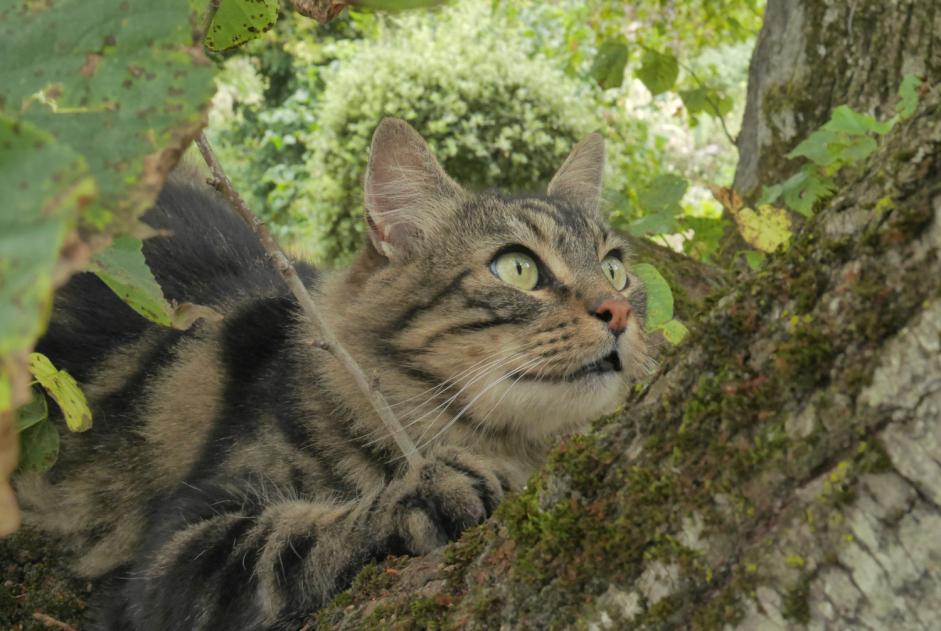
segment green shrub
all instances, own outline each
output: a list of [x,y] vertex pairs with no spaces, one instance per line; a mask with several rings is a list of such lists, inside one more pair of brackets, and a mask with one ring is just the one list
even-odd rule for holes
[[318,103],[317,124],[301,139],[308,151],[303,192],[293,203],[302,208],[289,214],[308,217],[311,240],[308,244],[319,261],[330,263],[344,260],[362,240],[362,179],[372,131],[384,116],[397,116],[411,123],[427,140],[447,171],[472,190],[493,187],[515,191],[538,191],[558,167],[576,139],[597,127],[595,96],[541,56],[528,56],[526,39],[493,19],[486,5],[476,5],[405,17],[372,38],[356,42],[351,53],[323,76],[326,85]]

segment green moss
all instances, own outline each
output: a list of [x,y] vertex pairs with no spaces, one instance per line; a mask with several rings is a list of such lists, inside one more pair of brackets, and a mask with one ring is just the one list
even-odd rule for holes
[[785,619],[804,625],[810,622],[809,594],[811,579],[810,574],[804,574],[792,588],[788,590],[784,596],[783,601],[782,613]]

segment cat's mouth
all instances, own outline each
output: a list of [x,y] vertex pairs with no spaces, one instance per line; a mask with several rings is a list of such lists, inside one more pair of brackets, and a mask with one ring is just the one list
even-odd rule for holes
[[567,381],[569,382],[591,377],[620,372],[624,369],[617,350],[613,351],[601,358],[584,365],[572,372],[562,375],[541,375],[537,376],[525,375],[523,379],[532,380],[558,382]]
[[618,352],[615,350],[600,359],[590,363],[565,376],[566,380],[572,380],[596,374],[601,374],[611,372],[621,372],[623,368]]

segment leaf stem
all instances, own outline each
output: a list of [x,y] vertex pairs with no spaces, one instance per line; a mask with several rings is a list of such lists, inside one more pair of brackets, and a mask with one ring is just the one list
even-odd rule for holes
[[422,463],[422,458],[415,446],[398,421],[378,387],[376,380],[370,380],[355,360],[335,336],[318,312],[311,296],[291,263],[267,229],[263,221],[256,216],[236,190],[222,168],[205,135],[202,131],[195,141],[213,176],[212,184],[227,200],[257,236],[275,268],[282,277],[297,300],[306,316],[317,327],[321,339],[315,345],[331,354],[349,373],[371,404],[412,468],[418,468]]

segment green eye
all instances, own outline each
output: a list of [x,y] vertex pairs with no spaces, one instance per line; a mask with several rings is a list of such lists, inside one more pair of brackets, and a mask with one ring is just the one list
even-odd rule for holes
[[509,252],[500,255],[492,261],[491,268],[495,275],[503,281],[513,286],[527,291],[535,288],[539,280],[539,273],[536,263],[533,258],[523,252]]
[[628,278],[626,270],[621,260],[614,256],[607,256],[601,263],[602,269],[605,275],[616,291],[622,291],[628,285]]

